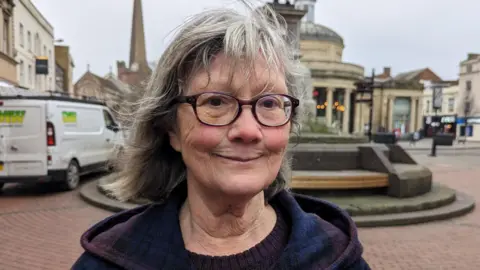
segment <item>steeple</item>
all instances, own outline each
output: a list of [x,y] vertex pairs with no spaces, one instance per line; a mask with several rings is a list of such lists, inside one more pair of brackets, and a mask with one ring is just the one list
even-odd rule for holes
[[134,0],[134,4],[133,13],[131,34],[130,55],[130,67],[129,67],[132,71],[136,71],[140,68],[148,68],[146,53],[145,37],[143,19],[142,4],[142,0]]

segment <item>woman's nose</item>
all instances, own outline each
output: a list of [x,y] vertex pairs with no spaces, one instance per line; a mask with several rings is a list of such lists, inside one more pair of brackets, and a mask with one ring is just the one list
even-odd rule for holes
[[246,143],[255,143],[261,140],[262,138],[261,126],[256,119],[254,115],[250,106],[244,106],[240,114],[236,120],[232,125],[229,131],[228,136],[229,140],[234,141],[240,141]]

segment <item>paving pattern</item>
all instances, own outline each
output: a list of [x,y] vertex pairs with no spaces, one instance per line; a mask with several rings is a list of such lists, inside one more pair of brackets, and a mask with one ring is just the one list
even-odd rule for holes
[[[4,194],[0,196],[0,269],[17,270],[45,269],[52,270],[69,268],[83,250],[79,244],[79,236],[91,225],[111,214],[111,213],[88,205],[79,198],[77,191],[69,192],[53,192],[47,188],[16,186],[7,186]],[[469,215],[451,220],[426,224],[398,227],[360,229],[360,237],[364,245],[364,256],[373,269],[410,269],[480,269],[480,210],[476,209]],[[427,157],[428,152],[415,151],[414,158],[420,163],[430,167],[434,172],[434,180],[472,195],[480,202],[480,150],[470,151],[465,150],[454,154],[439,152],[436,158]]]
[[[360,229],[359,234],[365,250],[365,257],[373,269],[430,269],[434,270],[441,269],[480,269],[480,220],[480,211],[477,207],[473,212],[465,216],[450,220],[411,226]],[[447,185],[457,190],[467,193],[480,202],[480,150],[476,153],[458,153],[453,156],[440,153],[434,158],[428,157],[426,153],[416,153],[412,155],[418,162],[427,166],[434,172],[434,181]]]

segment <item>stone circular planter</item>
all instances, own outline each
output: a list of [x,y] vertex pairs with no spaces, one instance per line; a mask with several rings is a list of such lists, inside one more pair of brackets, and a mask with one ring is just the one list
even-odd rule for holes
[[323,134],[307,133],[303,133],[298,135],[296,134],[291,135],[290,143],[295,144],[299,143],[326,144],[357,144],[368,143],[368,137],[364,136],[346,135]]

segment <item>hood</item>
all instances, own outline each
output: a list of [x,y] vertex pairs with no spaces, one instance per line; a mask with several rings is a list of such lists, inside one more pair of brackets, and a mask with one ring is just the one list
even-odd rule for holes
[[[128,269],[193,269],[182,238],[178,216],[180,208],[186,197],[186,190],[181,192],[175,191],[165,204],[150,204],[116,214],[95,225],[83,234],[81,238],[81,245],[86,250],[77,263],[84,257],[96,260],[100,257],[106,263]],[[285,219],[290,223],[290,234],[288,243],[280,258],[277,269],[369,269],[361,257],[362,247],[357,237],[356,227],[351,219],[345,211],[327,202],[307,196],[294,194],[287,191],[282,191],[271,200],[272,205],[281,209]]]

